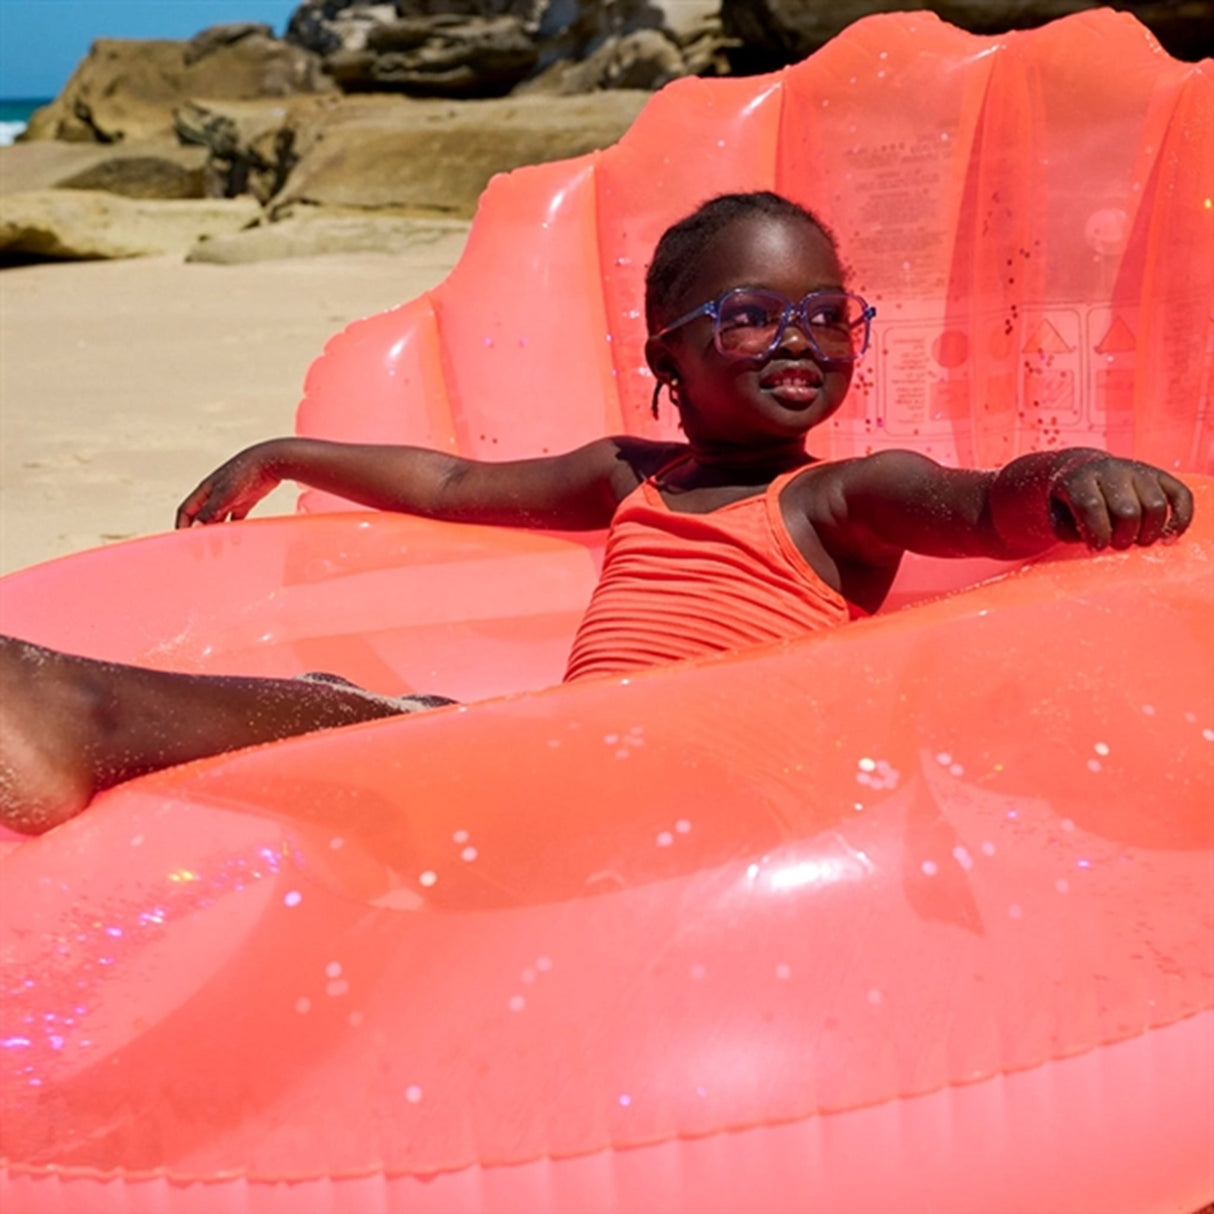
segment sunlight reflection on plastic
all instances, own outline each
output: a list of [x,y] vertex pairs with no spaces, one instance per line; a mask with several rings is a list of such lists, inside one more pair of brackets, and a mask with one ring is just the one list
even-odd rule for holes
[[863,879],[872,868],[862,851],[853,858],[831,857],[797,862],[773,870],[768,879],[772,890],[783,891],[811,885],[818,886]]

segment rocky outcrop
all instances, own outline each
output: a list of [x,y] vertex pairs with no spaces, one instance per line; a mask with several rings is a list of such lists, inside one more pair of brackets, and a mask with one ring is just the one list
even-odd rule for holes
[[511,16],[464,18],[447,13],[431,17],[397,19],[370,27],[359,50],[342,46],[324,58],[325,70],[347,91],[386,89],[420,96],[485,97],[505,95],[535,70],[539,57],[538,49],[519,20]]
[[[1119,0],[1113,7],[1133,14],[1152,31],[1169,53],[1178,58],[1196,60],[1214,54],[1214,2],[1203,0]],[[949,22],[976,33],[992,34],[1011,29],[1033,28],[1049,21],[1081,10],[1108,6],[1106,0],[998,0],[990,4],[979,0],[931,0],[928,6]]]
[[[706,12],[699,4],[689,2],[686,10],[680,9],[674,10],[684,18],[673,24],[674,34],[683,58],[686,75],[715,76],[728,75],[730,71],[729,53],[737,48],[737,40],[725,35],[719,11],[716,7]],[[719,0],[712,0],[715,7]]]
[[204,177],[206,195],[212,197],[233,197],[250,194],[264,205],[281,189],[296,161],[295,144],[300,123],[291,107],[277,102],[213,102],[206,105],[190,101],[178,108],[174,115],[175,131],[184,144],[201,146],[208,151]]
[[471,217],[483,187],[494,174],[530,164],[579,155],[612,144],[625,132],[649,97],[647,92],[617,91],[562,98],[522,97],[461,102],[379,95],[301,99],[288,103],[217,103],[187,107],[179,112],[178,133],[211,148],[206,177],[211,194],[230,196],[247,191],[268,205],[273,215],[297,203],[418,215]]
[[57,181],[56,187],[62,189],[97,190],[137,199],[194,199],[206,197],[204,165],[188,167],[175,160],[159,156],[134,156],[114,156]]
[[76,190],[45,190],[10,194],[0,197],[0,262],[18,260],[115,258],[168,253],[184,254],[202,238],[235,232],[257,221],[261,211],[253,199],[156,201],[130,199],[103,192]]
[[189,98],[237,100],[331,91],[336,87],[322,71],[319,56],[275,38],[267,26],[243,25],[215,27],[190,41],[97,39],[57,99],[32,116],[25,138],[96,142],[120,142],[151,137],[172,131],[174,110]]
[[558,103],[548,99],[526,97],[463,103],[407,100],[402,98],[348,99],[299,142],[299,160],[274,205],[302,202],[338,206],[387,209],[405,213],[470,217],[482,191],[494,174],[527,165],[576,156],[609,145],[622,135],[648,98],[647,93],[615,92],[565,98]]
[[[578,155],[612,144],[623,134],[650,96],[647,92],[620,90],[567,97],[522,97],[466,102],[415,99],[389,95],[329,95],[280,100],[191,103],[178,108],[177,131],[188,147],[164,139],[109,145],[41,141],[0,149],[0,181],[4,181],[3,216],[0,220],[0,259],[119,257],[197,249],[196,257],[217,261],[305,255],[325,251],[403,248],[472,215],[483,188],[494,174],[532,163]],[[150,194],[197,195],[199,180],[211,201],[151,202]]]
[[712,62],[716,48],[705,48],[702,29],[697,33],[691,58],[685,51],[684,41],[668,27],[663,9],[649,0],[444,0],[396,0],[392,4],[352,0],[305,0],[289,23],[286,39],[321,55],[327,70],[345,91],[394,90],[416,95],[468,98],[501,96],[539,76],[538,90],[561,93],[610,88],[654,88]]
[[73,143],[43,140],[0,147],[0,194],[68,186],[102,189],[139,196],[163,196],[149,192],[152,187],[164,187],[176,192],[184,178],[197,185],[195,192],[184,196],[204,196],[203,171],[207,157],[205,149],[197,147],[182,147],[175,138],[163,138],[112,145]]
[[269,24],[245,22],[222,24],[206,28],[195,35],[187,42],[183,55],[184,64],[188,67],[217,53],[222,52],[248,39],[276,40],[275,32]]
[[535,36],[541,52],[540,68],[559,60],[580,61],[586,59],[608,41],[644,30],[655,30],[674,40],[663,9],[651,0],[529,0],[520,1],[534,11]]
[[568,95],[614,89],[656,89],[687,73],[687,63],[677,43],[658,30],[644,29],[606,40],[583,61],[559,60],[538,76],[522,85],[518,92]]
[[[814,52],[856,19],[878,12],[912,9],[930,9],[951,23],[975,33],[992,34],[1011,29],[1032,28],[1062,16],[1100,6],[1103,0],[926,0],[777,0],[721,0],[721,19],[725,34],[736,41],[729,57],[735,70],[748,73],[772,70],[797,61]],[[1150,0],[1146,2],[1123,1],[1115,7],[1132,12],[1155,33],[1167,51],[1178,58],[1195,60],[1214,54],[1214,4],[1206,0]]]

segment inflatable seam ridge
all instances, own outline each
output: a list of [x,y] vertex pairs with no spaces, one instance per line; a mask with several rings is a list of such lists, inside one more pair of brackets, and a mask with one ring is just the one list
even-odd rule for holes
[[628,146],[637,121],[652,103],[652,98],[617,142],[607,149],[596,149],[588,157],[591,179],[591,205],[593,213],[590,219],[593,235],[598,303],[605,322],[609,343],[609,362],[613,372],[604,404],[607,415],[603,418],[605,433],[611,433],[615,430],[626,433],[630,432],[624,417],[622,380],[626,373],[619,364],[618,343],[610,340],[613,328],[611,315],[608,310],[608,298],[606,286],[608,270],[605,235],[601,223],[602,210],[601,197],[603,186],[600,165],[604,157],[609,155],[617,148]]
[[386,1180],[412,1179],[420,1181],[442,1175],[454,1175],[474,1169],[486,1170],[590,1158],[605,1151],[620,1153],[677,1142],[692,1142],[779,1126],[807,1125],[819,1120],[900,1102],[917,1100],[995,1082],[1092,1055],[1101,1055],[1108,1046],[1141,1039],[1204,1016],[1214,1018],[1214,1007],[1207,1007],[1183,1014],[1167,1024],[1146,1026],[1135,1034],[1093,1042],[1082,1048],[1021,1067],[1001,1068],[982,1075],[946,1082],[917,1090],[900,1092],[893,1098],[866,1100],[839,1106],[820,1106],[806,1113],[739,1122],[728,1122],[709,1129],[650,1135],[623,1143],[611,1142],[568,1152],[539,1152],[525,1157],[489,1161],[473,1157],[464,1163],[415,1170],[380,1163],[360,1168],[266,1176],[251,1175],[248,1167],[201,1174],[178,1172],[164,1166],[146,1170],[122,1168],[106,1169],[84,1165],[31,1164],[0,1156],[0,1174],[69,1180],[120,1181],[134,1183],[162,1180],[177,1185],[218,1185],[241,1181],[252,1186],[312,1183],[320,1181],[348,1181],[381,1177]]
[[[440,440],[442,449],[459,449],[459,441],[451,393],[446,376],[442,353],[442,337],[439,324],[439,309],[436,294],[441,289],[440,285],[425,291],[423,295],[427,303],[434,336],[434,344],[440,371],[438,378],[441,400],[434,402],[432,408],[427,409],[431,419],[441,421],[445,431]],[[431,404],[428,397],[426,404]]]

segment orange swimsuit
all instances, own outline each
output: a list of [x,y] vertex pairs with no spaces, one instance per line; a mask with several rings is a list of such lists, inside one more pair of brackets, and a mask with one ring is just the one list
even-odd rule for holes
[[781,490],[805,468],[798,468],[775,479],[764,492],[702,515],[672,512],[651,477],[619,503],[607,541],[603,572],[575,638],[564,681],[618,673],[786,638],[842,624],[860,612],[820,578],[797,549],[784,524],[779,501]]

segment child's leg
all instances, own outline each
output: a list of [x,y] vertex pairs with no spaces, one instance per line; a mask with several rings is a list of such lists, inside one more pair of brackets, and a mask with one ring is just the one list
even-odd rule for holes
[[264,679],[168,673],[72,656],[0,636],[0,823],[24,833],[40,833],[79,813],[96,792],[137,775],[230,750],[323,729],[424,709],[447,702],[436,696],[389,700],[336,681]]

